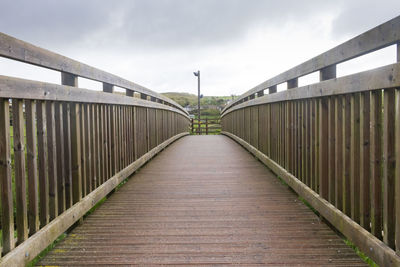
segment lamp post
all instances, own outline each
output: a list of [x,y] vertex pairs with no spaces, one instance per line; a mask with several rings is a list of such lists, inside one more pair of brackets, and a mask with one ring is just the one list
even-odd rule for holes
[[201,133],[200,130],[201,132],[200,125],[200,120],[201,116],[200,111],[200,71],[198,70],[197,72],[193,72],[193,73],[198,79],[198,124],[199,130],[198,128],[199,133]]

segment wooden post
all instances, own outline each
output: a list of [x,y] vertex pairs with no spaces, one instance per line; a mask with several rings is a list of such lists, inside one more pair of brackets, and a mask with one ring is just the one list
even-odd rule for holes
[[206,135],[208,135],[208,120],[206,117]]
[[263,91],[259,91],[257,94],[257,97],[261,97],[264,96],[264,90],[261,90]]
[[134,95],[134,91],[132,90],[126,89],[126,96],[133,97]]
[[298,78],[294,78],[292,79],[287,81],[287,89],[291,89],[299,87],[298,86]]
[[144,100],[147,100],[147,95],[142,93],[140,93],[140,98]]
[[[396,244],[396,252],[400,257],[400,92],[397,88],[396,93],[396,110],[395,121],[395,135],[396,133],[395,140],[396,144],[395,151],[396,160],[395,183],[396,188],[395,189],[395,204],[396,212],[395,210],[396,226],[396,232],[395,236]],[[397,62],[400,62],[400,43],[397,43]]]
[[13,203],[12,187],[11,164],[11,155],[10,132],[9,99],[0,99],[0,178],[1,200],[1,215],[2,237],[3,254],[7,253],[15,247],[14,236],[14,226]]
[[269,87],[269,94],[276,93],[277,91],[277,85],[276,85]]
[[103,81],[103,92],[112,93],[114,92],[114,86],[112,84],[104,83]]

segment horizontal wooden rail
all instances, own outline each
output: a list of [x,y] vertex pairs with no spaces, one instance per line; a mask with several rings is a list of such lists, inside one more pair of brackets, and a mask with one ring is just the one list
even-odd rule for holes
[[[303,197],[323,216],[366,254],[382,266],[400,266],[400,63],[396,63],[387,66],[339,78],[333,70],[328,68],[320,69],[320,83],[299,87],[295,81],[288,81],[288,90],[257,97],[227,108],[221,117],[223,133],[238,141],[287,182],[299,195]],[[317,67],[339,62],[345,59],[399,41],[400,17],[398,17],[326,53],[319,57]],[[397,44],[397,62],[400,61],[400,44]],[[356,40],[360,40],[359,49],[353,47]],[[336,59],[330,58],[341,50]],[[297,71],[288,71],[288,75]]]
[[[372,29],[330,50],[270,79],[251,89],[243,94],[238,98],[223,109],[222,114],[234,106],[254,98],[255,96],[259,97],[264,95],[264,90],[269,89],[269,94],[276,93],[276,86],[282,83],[288,82],[288,88],[295,88],[298,84],[298,78],[314,72],[324,70],[324,74],[328,71],[332,72],[336,74],[336,65],[346,61],[372,52],[400,42],[400,16],[395,18]],[[323,80],[330,79],[329,75],[328,78]]]
[[133,92],[141,93],[141,98],[146,100],[149,95],[151,101],[173,106],[185,113],[188,114],[181,106],[174,101],[164,96],[142,86],[101,70],[69,58],[31,44],[17,39],[4,33],[0,33],[0,56],[50,69],[64,73],[75,78],[77,77],[81,77],[104,83],[103,84],[103,90],[110,93],[113,92],[113,86],[117,86],[127,90],[126,95],[133,96]]

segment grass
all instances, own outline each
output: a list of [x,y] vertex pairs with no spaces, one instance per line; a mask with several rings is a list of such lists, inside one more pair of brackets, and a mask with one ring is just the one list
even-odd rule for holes
[[34,266],[45,256],[59,243],[64,239],[66,238],[67,234],[68,233],[63,233],[44,250],[30,262],[25,266],[32,267]]

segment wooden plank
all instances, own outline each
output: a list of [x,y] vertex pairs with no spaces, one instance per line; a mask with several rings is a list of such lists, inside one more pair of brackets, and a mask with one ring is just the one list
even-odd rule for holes
[[328,141],[328,189],[329,187],[328,198],[329,202],[333,204],[335,203],[335,187],[336,183],[335,162],[336,158],[335,151],[335,97],[329,97],[328,100],[328,137],[327,135]]
[[56,166],[57,172],[57,194],[58,214],[61,214],[65,209],[65,181],[66,179],[65,174],[66,172],[64,162],[65,164],[64,140],[64,136],[63,125],[64,127],[63,118],[64,118],[62,113],[63,111],[63,103],[58,103],[58,101],[55,105],[55,131],[57,162]]
[[335,161],[335,171],[336,175],[335,184],[335,205],[339,210],[343,211],[343,176],[344,172],[343,165],[343,110],[343,96],[337,96],[335,99],[335,156],[336,154]]
[[23,101],[19,99],[12,99],[13,129],[14,157],[15,183],[16,207],[16,219],[17,241],[17,245],[20,244],[28,238],[28,224],[27,213],[26,190],[25,152],[24,129],[25,124],[23,110]]
[[370,231],[370,92],[361,93],[360,110],[360,172],[360,225],[366,229],[366,230]]
[[383,130],[383,196],[383,229],[384,233],[383,240],[389,247],[395,249],[395,176],[395,170],[396,166],[395,155],[395,104],[396,98],[395,89],[384,90],[384,107]]
[[80,131],[81,112],[80,103],[70,103],[70,127],[71,131],[70,136],[71,134],[71,167],[72,173],[71,171],[72,181],[72,194],[73,200],[72,198],[73,204],[79,202],[82,198],[82,184],[81,161],[81,129]]
[[57,217],[58,213],[58,197],[57,174],[57,155],[56,148],[55,125],[55,113],[54,102],[50,101],[46,101],[46,114],[47,142],[47,146],[48,166],[47,166],[49,185],[49,209],[50,221]]
[[110,108],[109,112],[110,126],[110,132],[109,136],[110,140],[110,151],[111,171],[111,177],[115,174],[117,169],[116,164],[117,161],[116,156],[116,122],[115,124],[116,119],[115,114],[116,116],[116,106],[111,105]]
[[361,96],[359,92],[351,95],[351,112],[350,116],[351,124],[350,157],[350,172],[351,194],[351,217],[355,222],[360,223],[360,156],[361,158],[360,149],[360,100]]
[[351,217],[351,95],[348,94],[344,96],[343,103],[343,112],[342,110],[344,124],[343,129],[343,168],[344,172],[343,179],[343,211],[347,216]]
[[383,97],[382,90],[378,90],[371,93],[371,101],[370,144],[370,163],[371,185],[371,233],[378,238],[382,240],[382,185],[381,178],[382,180],[381,169],[382,141],[381,139],[382,135],[382,95]]
[[[395,175],[395,207],[396,227],[395,232],[396,252],[400,257],[400,93],[398,88],[396,91],[396,100],[395,135],[395,143],[396,166]],[[398,45],[398,61],[400,61],[400,45]]]
[[86,116],[87,112],[85,104],[80,104],[80,127],[81,147],[80,145],[81,151],[81,180],[82,186],[81,184],[82,190],[82,197],[86,196],[86,192],[87,186],[86,187],[87,181],[87,161],[86,140],[87,142],[86,135]]
[[91,114],[90,108],[90,104],[86,104],[88,105],[84,105],[85,110],[84,114],[85,120],[85,129],[84,127],[85,133],[85,141],[86,161],[86,183],[85,194],[87,194],[90,192],[92,177],[92,172],[91,168],[92,162],[91,164],[92,159],[91,148],[91,142],[92,140],[91,135],[93,131],[91,127],[90,112]]
[[329,112],[328,107],[328,98],[321,98],[318,100],[319,104],[319,194],[323,199],[328,199],[329,195],[329,179],[328,181],[329,175],[329,152],[328,131],[328,116]]
[[39,184],[39,192],[40,197],[39,201],[40,205],[40,226],[42,227],[49,223],[49,185],[47,168],[47,149],[46,126],[46,103],[43,101],[37,101],[37,117],[38,139],[38,162]]
[[399,42],[400,37],[400,16],[399,16],[389,21],[382,24],[337,46],[303,63],[268,80],[251,89],[243,94],[229,105],[223,109],[223,113],[234,105],[241,101],[242,99],[263,89],[285,82],[294,78],[303,76],[319,70],[328,68],[331,66],[374,51],[391,45]]
[[99,165],[104,166],[104,163],[99,161],[97,150],[99,146],[98,139],[98,125],[97,106],[99,105],[92,104],[90,107],[90,115],[91,127],[92,131],[91,136],[92,140],[91,151],[92,158],[91,163],[91,168],[92,172],[91,183],[90,192],[94,190],[97,186],[98,168]]
[[393,77],[400,77],[400,63],[393,64],[371,70],[358,73],[351,75],[325,81],[296,88],[296,90],[286,90],[273,94],[264,96],[235,106],[226,111],[221,115],[222,117],[232,111],[246,107],[251,106],[282,101],[302,99],[345,94],[350,93],[363,92],[385,88],[393,88],[400,87],[400,80]]
[[68,209],[72,204],[72,176],[71,153],[71,141],[70,110],[70,104],[65,102],[64,102],[62,106],[63,112],[62,110],[63,120],[63,126],[64,158],[65,174],[64,172],[65,182],[65,208]]
[[36,123],[36,104],[31,100],[26,100],[25,103],[26,125],[26,136],[27,144],[26,148],[27,152],[27,166],[28,188],[28,215],[29,231],[29,235],[32,235],[38,231],[40,226],[39,221],[39,200],[38,183],[39,185],[38,177],[37,154],[37,140],[36,136],[37,132]]
[[13,207],[11,163],[11,154],[10,131],[10,121],[9,100],[4,98],[0,98],[0,169],[1,202],[1,216],[2,238],[2,251],[4,255],[9,252],[15,247],[14,236],[14,220]]

